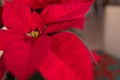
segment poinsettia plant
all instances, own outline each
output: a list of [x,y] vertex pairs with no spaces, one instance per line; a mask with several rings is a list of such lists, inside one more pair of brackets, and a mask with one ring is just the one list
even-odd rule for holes
[[[36,77],[35,73],[37,73],[43,77],[39,78],[37,76],[37,80],[41,79],[50,80],[93,80],[92,67],[92,63],[91,59],[90,52],[81,39],[72,32],[67,29],[74,28],[76,28],[82,30],[83,30],[84,26],[84,17],[89,8],[94,1],[95,0],[5,0],[5,3],[2,16],[3,18],[3,22],[6,27],[6,30],[0,30],[0,50],[4,51],[3,52],[3,54],[1,58],[0,59],[0,78],[3,78],[4,74],[8,73],[6,77],[10,75],[15,79],[20,80],[32,80],[32,78]],[[9,79],[9,77],[5,79]]]

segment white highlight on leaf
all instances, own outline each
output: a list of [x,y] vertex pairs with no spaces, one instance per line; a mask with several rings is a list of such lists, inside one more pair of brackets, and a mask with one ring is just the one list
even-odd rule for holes
[[9,30],[4,26],[4,27],[0,29],[4,30]]
[[3,50],[0,50],[0,59],[3,54]]
[[28,36],[32,36],[30,34],[26,34]]

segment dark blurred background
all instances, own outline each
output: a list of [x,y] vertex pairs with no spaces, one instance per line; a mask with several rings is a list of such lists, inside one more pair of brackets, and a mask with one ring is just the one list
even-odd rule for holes
[[114,56],[120,58],[120,30],[119,32],[120,28],[120,0],[96,0],[96,4],[95,2],[86,16],[88,19],[87,18],[85,28],[85,32],[84,36],[85,35],[87,39],[87,43],[86,43],[91,49],[96,50],[101,50],[106,52],[109,53],[109,54]]

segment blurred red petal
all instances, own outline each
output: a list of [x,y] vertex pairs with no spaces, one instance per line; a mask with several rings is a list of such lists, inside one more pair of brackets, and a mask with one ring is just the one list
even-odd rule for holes
[[5,2],[4,8],[3,11],[3,21],[5,26],[9,29],[11,29],[15,31],[23,33],[27,33],[30,32],[32,19],[33,18],[30,8],[26,5],[21,2],[21,1],[14,0],[11,2]]
[[97,52],[94,51],[92,52],[94,57],[96,61],[100,61],[101,59],[101,58],[98,54],[97,56]]
[[73,4],[72,1],[67,3],[61,4],[57,4],[49,5],[43,10],[42,15],[41,13],[43,19],[45,20],[48,25],[45,31],[45,33],[56,32],[54,31],[65,30],[70,28],[74,28],[83,29],[84,27],[84,21],[85,21],[84,17],[85,15],[88,11],[91,5],[94,1],[95,0],[89,0],[88,2],[86,1],[87,2],[83,1],[78,1],[80,2],[73,1]]
[[8,46],[5,50],[3,56],[7,70],[9,71],[20,80],[24,80],[28,79],[31,75],[33,75],[36,70],[37,70],[37,66],[42,63],[42,62],[46,57],[48,53],[48,49],[50,49],[50,45],[51,41],[50,37],[46,36],[41,36],[37,39],[34,39],[34,40],[27,38],[29,39],[25,39],[17,41]]
[[89,51],[80,39],[72,33],[70,32],[61,32],[61,33],[54,35],[52,38],[53,42],[52,40],[52,50],[56,55],[57,56],[69,67],[77,74],[82,78],[80,79],[87,80],[93,80],[92,68],[92,64],[91,57]]
[[38,1],[36,0],[20,0],[31,8],[34,9],[38,9],[44,7],[44,4],[42,3],[38,3]]
[[25,76],[28,75],[26,70],[27,70],[29,60],[31,48],[31,43],[24,40],[20,40],[18,41],[17,41],[9,45],[4,51],[4,52],[3,56],[6,68],[6,69],[20,80],[25,80],[29,77]]
[[[39,72],[43,75],[46,80],[84,80],[77,74],[67,65],[57,56],[51,51],[49,51],[49,53],[46,57],[42,62],[42,64],[40,64],[38,68]],[[90,80],[89,78],[88,80]]]
[[84,28],[84,21],[85,21],[84,17],[81,17],[81,18],[67,21],[63,22],[61,22],[53,24],[49,24],[45,30],[44,32],[45,34],[59,31],[64,30],[66,30],[72,28],[77,28],[83,30]]
[[4,63],[3,58],[0,58],[0,80],[2,80],[3,77],[5,73],[6,69]]
[[27,71],[28,73],[32,73],[36,71],[37,70],[37,66],[39,66],[44,60],[44,58],[45,60],[49,52],[47,51],[50,49],[51,45],[51,38],[48,36],[43,35],[41,36],[33,42],[31,46],[32,46],[31,50],[30,59]]
[[45,7],[50,4],[59,3],[61,1],[59,0],[21,0],[31,8],[33,9],[37,9]]
[[42,30],[45,25],[45,22],[44,21],[37,12],[34,11],[32,14],[32,20],[30,26],[31,24],[31,30],[36,30],[38,28],[39,31]]
[[91,0],[87,2],[86,0],[86,2],[82,1],[72,3],[71,1],[71,3],[61,4],[55,4],[46,6],[45,9],[42,14],[43,18],[45,18],[47,23],[51,23],[63,21],[75,19],[77,19],[85,15],[88,11],[91,5],[94,1],[95,0]]
[[20,40],[24,38],[24,36],[20,35],[20,34],[9,31],[5,30],[0,30],[0,50],[4,50],[8,45],[15,41]]

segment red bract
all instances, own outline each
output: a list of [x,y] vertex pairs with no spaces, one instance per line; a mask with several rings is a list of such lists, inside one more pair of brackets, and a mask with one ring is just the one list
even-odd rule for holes
[[[3,50],[4,52],[2,59],[3,60],[1,64],[4,64],[3,66],[1,65],[0,66],[4,67],[5,64],[5,67],[7,71],[8,71],[18,78],[18,80],[26,80],[31,76],[33,75],[35,71],[39,71],[43,76],[45,79],[50,80],[91,80],[93,79],[92,70],[92,65],[89,53],[89,51],[84,45],[81,39],[80,39],[71,32],[61,32],[70,28],[76,28],[83,29],[84,21],[84,16],[85,14],[88,10],[93,1],[92,0],[87,2],[83,1],[78,2],[61,4],[53,4],[45,6],[43,11],[40,13],[35,12],[35,11],[31,12],[31,8],[27,5],[21,1],[16,0],[12,0],[12,2],[5,2],[3,13],[3,21],[8,30],[0,30],[0,50]],[[39,36],[35,37],[30,35],[31,31],[36,31],[36,28],[39,33]],[[1,68],[1,76],[5,71]]]
[[34,9],[38,8],[36,9],[41,8],[42,8],[48,5],[52,4],[61,3],[61,1],[59,0],[21,0],[22,2],[27,4],[30,8]]

